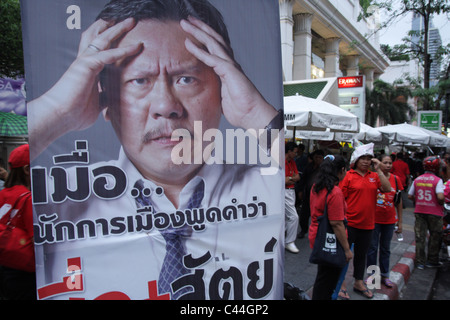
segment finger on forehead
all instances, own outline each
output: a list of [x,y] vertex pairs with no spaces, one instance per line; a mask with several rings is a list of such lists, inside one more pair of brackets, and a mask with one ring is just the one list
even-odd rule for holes
[[221,58],[225,60],[231,60],[223,44],[223,39],[222,42],[218,41],[212,36],[203,30],[194,25],[186,20],[182,20],[180,24],[184,31],[192,35],[194,39],[204,45],[208,52]]
[[116,24],[112,24],[104,21],[97,26],[99,33],[95,35],[90,43],[94,45],[102,50],[108,49],[111,45],[113,41],[117,40],[119,38],[127,32],[131,30],[135,25],[134,19],[129,18]]
[[224,46],[226,46],[227,45],[224,40],[222,36],[214,30],[214,29],[204,22],[194,17],[190,16],[189,15],[188,20],[189,22],[209,35]]
[[100,19],[96,21],[88,28],[87,32],[90,32],[96,35],[103,33],[106,29],[113,25],[113,23]]

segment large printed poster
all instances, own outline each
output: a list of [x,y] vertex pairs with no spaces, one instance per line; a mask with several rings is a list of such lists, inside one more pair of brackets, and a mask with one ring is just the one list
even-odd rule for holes
[[282,135],[282,80],[278,2],[273,0],[75,0],[21,0],[22,11],[33,194],[37,284],[39,299],[283,299],[284,186],[280,158]]

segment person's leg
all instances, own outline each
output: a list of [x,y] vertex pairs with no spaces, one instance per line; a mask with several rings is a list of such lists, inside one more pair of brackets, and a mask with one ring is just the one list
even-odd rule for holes
[[355,240],[354,253],[354,276],[355,280],[354,287],[354,291],[363,295],[368,298],[372,298],[373,294],[367,288],[365,284],[363,279],[366,272],[366,260],[368,249],[372,240],[373,230],[365,230],[357,229],[357,236]]
[[391,250],[390,252],[391,243],[395,227],[395,224],[385,224],[381,225],[380,240],[380,255],[379,259],[380,273],[382,277],[389,278],[389,274],[390,268],[389,269],[390,262],[390,258]]
[[368,249],[372,240],[373,230],[367,230],[357,229],[357,235],[355,240],[354,253],[354,278],[357,280],[363,280],[366,269],[366,260]]
[[367,266],[376,265],[377,265],[378,252],[380,240],[380,233],[382,225],[378,224],[375,224],[375,228],[373,231],[371,243],[368,250],[367,255]]
[[313,288],[312,300],[331,300],[333,293],[336,288],[337,283],[342,270],[341,268],[330,267],[322,265],[318,265],[318,269],[317,274]]
[[297,236],[298,224],[298,215],[295,208],[295,193],[294,189],[285,189],[285,224],[286,236],[285,241],[286,245],[293,244]]
[[443,225],[442,217],[437,216],[433,215],[429,215],[427,218],[428,222],[428,229],[430,235],[428,241],[428,262],[430,266],[435,266],[439,265],[439,254],[441,246]]
[[299,234],[300,238],[304,237],[304,235],[308,233],[309,223],[310,213],[309,202],[305,201],[304,202],[301,207],[299,220],[300,222],[300,232]]
[[415,222],[414,226],[415,236],[415,247],[416,255],[415,260],[417,268],[423,268],[425,264],[426,260],[425,249],[426,238],[427,228],[427,223],[425,219],[424,214],[419,213],[415,213]]
[[[348,241],[351,247],[353,243],[356,247],[355,241],[357,234],[357,229],[354,228],[350,226],[348,226],[347,229]],[[341,286],[341,291],[339,294],[340,298],[347,300],[351,297],[348,295],[347,288],[345,281],[346,280],[344,280]],[[355,256],[355,247],[353,249],[354,256]],[[353,266],[354,264],[354,257],[353,259]]]
[[2,299],[9,300],[37,300],[36,291],[36,280],[35,273],[26,272],[24,271],[1,267],[0,278],[0,285],[1,289]]

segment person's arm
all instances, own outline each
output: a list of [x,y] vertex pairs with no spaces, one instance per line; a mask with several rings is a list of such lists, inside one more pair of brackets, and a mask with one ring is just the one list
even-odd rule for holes
[[436,196],[437,196],[437,200],[440,205],[443,205],[445,202],[445,198],[443,193],[437,193]]
[[122,48],[110,48],[112,43],[135,26],[134,20],[130,18],[111,26],[108,22],[101,20],[96,21],[83,33],[79,47],[78,56],[65,73],[51,89],[38,98],[28,103],[28,112],[33,115],[33,120],[29,124],[29,141],[32,146],[30,157],[32,159],[39,155],[46,147],[59,137],[70,131],[81,130],[89,127],[96,121],[101,110],[99,103],[99,93],[98,76],[102,69],[107,65],[136,54],[141,50],[141,42]]
[[396,207],[397,215],[398,219],[397,224],[398,228],[396,232],[398,233],[402,233],[402,224],[403,206],[403,201],[400,197],[400,201]]
[[411,185],[408,191],[408,199],[412,200],[413,202],[415,199],[415,193],[414,180],[411,184]]
[[285,185],[286,187],[294,185],[294,184],[300,180],[300,177],[298,173],[293,173],[293,175],[291,176],[285,176]]
[[444,186],[442,179],[439,179],[438,183],[437,183],[435,191],[436,193],[437,200],[440,205],[444,205],[445,201]]
[[379,177],[381,185],[380,190],[381,188],[381,191],[386,193],[391,191],[391,185],[387,177],[385,176],[380,167],[380,162],[378,159],[374,158],[372,158],[372,162],[374,163],[374,168]]

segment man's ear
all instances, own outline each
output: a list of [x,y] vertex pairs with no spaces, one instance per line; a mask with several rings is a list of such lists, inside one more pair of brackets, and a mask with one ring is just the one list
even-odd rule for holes
[[106,121],[110,121],[110,117],[108,111],[107,101],[107,97],[106,93],[101,86],[99,82],[98,86],[99,92],[99,100],[100,108],[102,108],[102,113],[105,120]]
[[29,165],[25,165],[23,168],[23,170],[26,175],[30,175],[30,167]]
[[109,109],[110,108],[106,107],[104,109],[103,107],[102,113],[105,120],[106,121],[110,121],[111,119],[110,115],[109,114]]

